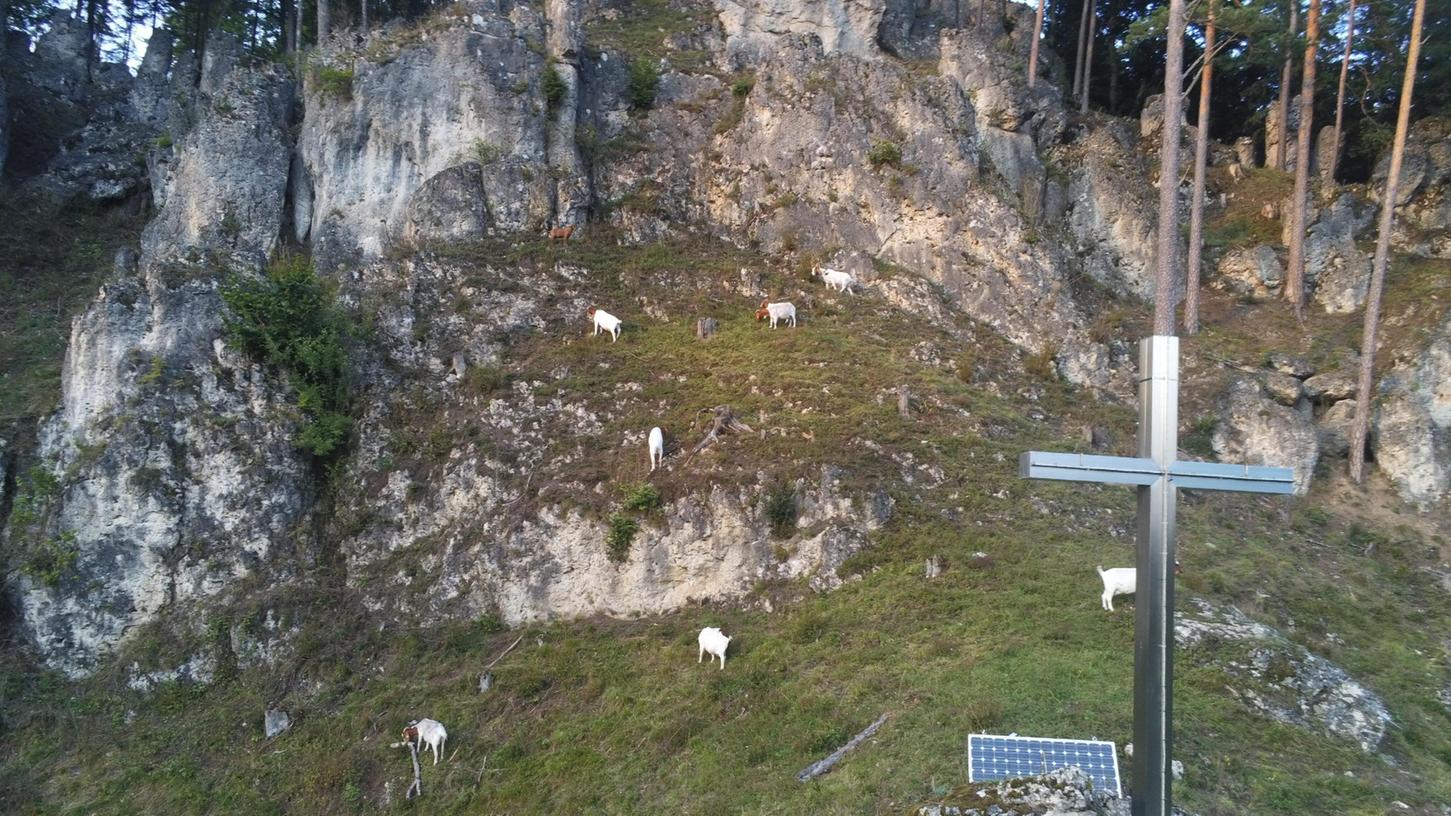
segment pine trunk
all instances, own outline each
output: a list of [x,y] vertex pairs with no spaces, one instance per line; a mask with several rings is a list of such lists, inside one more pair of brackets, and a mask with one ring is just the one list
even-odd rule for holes
[[1029,88],[1033,88],[1036,82],[1039,47],[1046,0],[1038,0],[1033,36],[1031,42],[1027,83]]
[[1196,138],[1194,171],[1183,324],[1186,335],[1197,335],[1199,318],[1198,312],[1203,234],[1203,214],[1205,194],[1213,59],[1216,35],[1215,0],[1208,0],[1208,19],[1204,30],[1205,46],[1204,62],[1200,76],[1198,127]]
[[1289,102],[1293,63],[1292,52],[1293,42],[1298,26],[1298,0],[1290,0],[1290,18],[1288,39],[1285,46],[1285,56],[1281,75],[1280,92],[1277,108],[1279,126],[1275,145],[1265,145],[1268,157],[1267,165],[1283,171],[1287,168],[1286,134],[1288,125]]
[[279,4],[280,28],[280,47],[283,53],[291,53],[296,50],[295,29],[293,4],[294,0],[280,0]]
[[367,33],[369,26],[368,0],[359,0],[360,8],[360,28],[362,32]]
[[1179,227],[1177,206],[1182,113],[1183,44],[1185,27],[1184,0],[1169,0],[1165,73],[1163,99],[1163,125],[1161,129],[1161,167],[1159,177],[1159,201],[1157,231],[1155,279],[1156,288],[1153,333],[1161,337],[1174,334],[1174,293],[1177,280],[1177,244]]
[[1324,178],[1333,182],[1337,174],[1343,130],[1343,113],[1349,61],[1351,56],[1355,27],[1356,0],[1349,0],[1347,15],[1347,32],[1339,75],[1335,117],[1332,144],[1333,148],[1330,157],[1330,167],[1322,169]]
[[1089,22],[1090,6],[1095,0],[1083,0],[1080,16],[1080,25],[1075,56],[1075,70],[1073,84],[1072,95],[1075,99],[1080,93],[1082,85],[1083,61],[1085,50],[1085,42]]
[[1404,76],[1391,159],[1383,194],[1378,236],[1369,291],[1365,308],[1355,422],[1350,446],[1350,472],[1353,480],[1359,484],[1363,479],[1366,444],[1371,406],[1371,391],[1380,307],[1384,284],[1399,176],[1401,171],[1421,41],[1426,0],[1415,0],[1406,71]]
[[1083,83],[1081,88],[1080,103],[1080,114],[1087,114],[1089,105],[1089,91],[1091,83],[1091,72],[1094,42],[1097,25],[1096,16],[1096,0],[1090,0],[1089,15],[1089,26],[1086,43]]
[[1308,193],[1315,76],[1315,62],[1317,47],[1320,0],[1310,0],[1306,29],[1307,42],[1304,54],[1300,100],[1300,119],[1297,137],[1297,151],[1288,264],[1285,291],[1295,310],[1297,317],[1303,314],[1305,281],[1304,256]]
[[317,39],[319,46],[323,43],[330,33],[331,18],[329,0],[317,0]]

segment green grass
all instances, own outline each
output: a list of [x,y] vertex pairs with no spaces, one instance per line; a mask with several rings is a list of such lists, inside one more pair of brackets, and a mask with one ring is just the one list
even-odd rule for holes
[[[841,571],[860,578],[822,595],[797,584],[764,584],[749,601],[628,620],[591,619],[503,632],[492,618],[413,629],[370,623],[368,575],[349,576],[352,589],[309,576],[257,594],[253,607],[217,611],[241,628],[266,604],[300,628],[286,659],[205,688],[170,684],[148,697],[125,688],[121,666],[160,667],[191,649],[208,648],[227,664],[219,631],[139,634],[113,667],[78,685],[7,663],[0,671],[0,797],[22,813],[373,813],[389,787],[394,808],[434,813],[899,813],[965,783],[963,735],[981,729],[1128,741],[1131,724],[1132,602],[1110,616],[1099,608],[1093,566],[1128,564],[1133,495],[1125,489],[1021,481],[1016,456],[1026,448],[1081,450],[1084,425],[1108,425],[1115,439],[1132,440],[1132,412],[1023,370],[1021,354],[976,326],[950,336],[866,295],[844,304],[782,262],[705,240],[627,248],[597,237],[567,245],[480,245],[450,248],[441,260],[476,270],[470,285],[507,287],[507,274],[547,276],[558,262],[587,268],[580,292],[626,320],[619,343],[588,337],[583,315],[512,343],[502,361],[447,405],[399,391],[398,447],[385,466],[426,485],[437,460],[468,434],[479,400],[500,399],[505,382],[580,401],[601,419],[600,439],[622,439],[659,423],[687,450],[705,429],[704,409],[727,403],[760,434],[729,435],[685,466],[676,454],[648,485],[666,503],[716,484],[755,487],[759,501],[832,463],[852,493],[882,487],[895,499],[895,515]],[[1355,496],[1319,492],[1293,506],[1255,497],[1186,495],[1180,503],[1182,594],[1238,604],[1383,694],[1398,720],[1385,748],[1394,765],[1337,741],[1257,718],[1227,693],[1221,653],[1210,647],[1179,654],[1176,692],[1177,752],[1190,771],[1176,789],[1180,803],[1199,814],[1379,813],[1392,798],[1420,806],[1451,799],[1451,718],[1433,697],[1448,675],[1439,639],[1451,628],[1451,599],[1419,565],[1436,563],[1435,542],[1421,533],[1375,521]],[[651,512],[644,455],[592,458],[569,477],[586,489],[568,499],[633,522]],[[721,287],[744,267],[763,273],[772,296],[807,289],[818,299],[796,330],[770,330],[751,317],[752,300]],[[410,717],[439,718],[451,732],[446,762],[424,766],[425,799],[410,807],[400,801],[411,774],[405,751],[387,747]],[[803,786],[793,776],[886,711],[888,724],[829,775]],[[694,662],[699,627],[720,625],[734,638],[725,671]],[[386,565],[425,586],[439,541],[421,540]],[[261,739],[261,711],[270,704],[289,709],[297,724],[272,742]],[[902,481],[904,455],[944,470],[940,487]],[[478,695],[477,674],[521,634],[519,646],[496,664],[494,689]],[[945,368],[919,363],[907,352],[921,342],[939,345]],[[721,321],[715,339],[696,341],[693,320],[707,314]],[[895,412],[895,388],[907,384],[917,406],[908,420]],[[921,567],[926,556],[944,555],[950,569],[928,582]],[[1187,422],[1213,409],[1191,393],[1181,411]],[[1219,336],[1194,341],[1229,354],[1222,323]],[[967,567],[978,549],[991,555],[991,567]]]
[[688,71],[710,70],[710,55],[705,49],[676,49],[665,44],[675,37],[692,33],[704,26],[716,26],[714,7],[696,0],[629,0],[612,20],[600,14],[587,18],[583,24],[587,46],[599,50],[608,49],[653,62],[666,57],[676,69]]

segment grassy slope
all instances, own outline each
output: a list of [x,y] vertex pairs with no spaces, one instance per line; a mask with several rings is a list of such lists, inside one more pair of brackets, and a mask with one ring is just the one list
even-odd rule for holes
[[[1124,447],[1132,432],[1130,411],[1103,407],[1064,385],[1035,380],[1011,351],[988,336],[972,342],[976,382],[912,361],[905,352],[921,340],[939,345],[950,360],[968,354],[969,346],[865,298],[848,310],[823,299],[798,330],[771,332],[743,315],[739,300],[688,282],[728,274],[747,259],[709,244],[624,250],[583,244],[564,252],[592,269],[596,296],[647,293],[679,317],[669,324],[651,321],[629,304],[617,309],[632,325],[618,344],[580,341],[578,323],[528,339],[511,352],[508,373],[530,381],[568,363],[570,392],[634,380],[645,389],[610,415],[603,438],[616,439],[667,404],[666,423],[687,428],[694,407],[730,401],[748,417],[767,410],[776,439],[736,438],[688,470],[676,466],[658,481],[667,498],[714,478],[733,485],[776,452],[784,475],[810,475],[821,461],[847,465],[860,485],[882,484],[898,499],[897,516],[848,568],[862,577],[827,595],[812,595],[798,586],[762,587],[777,609],[713,607],[630,621],[598,620],[529,628],[518,648],[497,664],[497,686],[483,697],[474,690],[479,670],[518,635],[482,622],[386,633],[345,629],[338,599],[315,600],[294,657],[277,669],[244,673],[208,688],[166,686],[151,698],[126,690],[115,672],[74,687],[11,667],[4,670],[0,797],[35,813],[352,813],[373,811],[389,784],[396,810],[409,777],[406,753],[387,747],[408,717],[433,716],[450,727],[449,761],[425,768],[426,799],[415,807],[427,813],[848,813],[898,811],[963,782],[963,734],[980,729],[1128,740],[1133,613],[1100,611],[1093,565],[1130,561],[1128,491],[1019,481],[1014,457],[1026,447],[1078,448],[1082,424],[1108,423]],[[1353,501],[1380,504],[1384,496],[1327,487],[1292,507],[1256,498],[1188,498],[1181,507],[1184,591],[1238,604],[1340,664],[1386,697],[1399,723],[1386,742],[1390,764],[1345,745],[1254,717],[1224,692],[1228,681],[1210,652],[1181,655],[1176,700],[1183,803],[1201,813],[1380,813],[1392,798],[1415,804],[1451,800],[1451,720],[1433,698],[1448,676],[1439,636],[1451,626],[1447,595],[1416,565],[1433,562],[1446,543],[1422,524],[1371,523]],[[1250,326],[1240,304],[1211,297],[1212,329],[1194,350],[1253,361],[1264,349],[1216,338],[1285,329],[1276,309],[1259,307]],[[793,773],[828,752],[885,710],[893,716],[875,740],[818,783],[797,785]],[[858,434],[946,469],[947,482],[935,491],[904,485],[897,466],[851,442]],[[702,625],[721,625],[737,638],[724,672],[694,663],[694,634]],[[691,340],[690,308],[721,310],[723,334],[709,345]],[[299,722],[272,742],[260,737],[260,715],[267,704],[286,705]],[[905,422],[876,394],[903,381],[912,383],[918,412]],[[590,478],[611,482],[639,479],[643,464],[623,457]],[[922,559],[946,554],[950,570],[932,583],[922,578]],[[988,570],[967,566],[976,549],[993,555]],[[782,391],[749,392],[752,373]],[[1184,421],[1210,407],[1189,404]]]
[[85,306],[109,271],[115,250],[135,241],[141,226],[140,218],[119,213],[93,211],[80,204],[54,211],[9,190],[0,194],[0,295],[0,438],[18,431],[28,436],[34,420],[54,407],[59,395],[60,369],[72,316]]

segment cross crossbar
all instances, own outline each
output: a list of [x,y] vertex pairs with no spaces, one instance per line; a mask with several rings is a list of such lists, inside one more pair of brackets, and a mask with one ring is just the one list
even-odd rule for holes
[[1165,476],[1179,489],[1201,489],[1272,494],[1290,494],[1294,490],[1293,471],[1287,468],[1187,461],[1176,461],[1161,469],[1154,461],[1144,458],[1118,457],[1042,451],[1029,451],[1020,455],[1019,473],[1023,478],[1147,486]]

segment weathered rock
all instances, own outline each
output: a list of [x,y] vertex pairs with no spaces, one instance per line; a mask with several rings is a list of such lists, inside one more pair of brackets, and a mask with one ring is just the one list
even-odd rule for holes
[[[1130,811],[1130,798],[1115,797],[1112,792],[1094,789],[1091,779],[1078,767],[1051,770],[1039,776],[970,785],[955,791],[939,803],[920,806],[916,812],[918,816],[994,816],[1010,814],[1033,814],[1039,816],[1077,816],[1091,814],[1103,816],[1126,816]],[[1182,811],[1175,809],[1176,816],[1182,816]]]
[[1277,629],[1252,620],[1234,607],[1219,607],[1197,597],[1189,602],[1193,611],[1175,618],[1175,644],[1182,650],[1192,650],[1201,647],[1212,652],[1207,656],[1240,682],[1228,690],[1252,710],[1271,719],[1353,741],[1367,754],[1378,750],[1393,720],[1382,698],[1349,676],[1344,670],[1285,638]]
[[[297,144],[312,191],[310,223],[314,257],[328,269],[346,260],[375,258],[408,231],[411,200],[431,178],[467,162],[479,162],[489,229],[505,232],[543,229],[553,215],[557,184],[543,166],[560,158],[547,153],[550,123],[538,93],[519,93],[515,87],[536,88],[547,62],[536,46],[547,36],[543,18],[531,6],[486,0],[474,6],[476,24],[451,16],[422,43],[403,48],[376,62],[351,51],[332,51],[319,57],[329,65],[352,66],[347,84],[309,81],[306,91],[306,114]],[[479,218],[462,217],[468,229],[444,231],[470,234]]]
[[482,182],[480,165],[474,162],[466,162],[442,171],[426,181],[408,202],[401,239],[416,245],[423,245],[431,241],[458,242],[483,238],[488,231],[488,207]]
[[287,174],[290,82],[281,68],[232,72],[219,88],[231,107],[205,116],[183,140],[166,178],[165,205],[144,233],[139,264],[128,260],[74,324],[62,374],[62,406],[40,428],[38,459],[62,484],[39,522],[21,533],[31,540],[61,540],[75,549],[75,563],[51,585],[22,578],[18,596],[27,633],[46,662],[72,676],[85,675],[102,655],[164,608],[182,617],[191,604],[221,592],[265,563],[273,576],[287,573],[277,553],[301,553],[295,532],[311,504],[309,466],[292,444],[295,411],[274,376],[222,343],[222,307],[218,288],[226,267],[242,273],[258,270],[279,242]]
[[925,573],[925,577],[930,580],[941,576],[947,569],[946,559],[940,555],[933,555],[926,560]]
[[1318,442],[1313,426],[1303,414],[1269,399],[1256,380],[1242,379],[1234,382],[1226,399],[1224,411],[1212,437],[1213,450],[1221,460],[1239,463],[1290,467],[1294,469],[1295,493],[1300,496],[1308,491],[1319,453]]
[[738,59],[758,59],[773,50],[781,37],[788,35],[806,35],[818,38],[826,54],[841,53],[868,59],[882,56],[877,44],[877,36],[887,4],[887,0],[852,0],[848,2],[833,2],[829,0],[714,0],[717,13],[725,32],[728,56]]
[[1346,456],[1349,452],[1358,402],[1354,399],[1347,399],[1334,403],[1319,419],[1317,425],[1321,449],[1324,456],[1335,457]]
[[1271,372],[1265,376],[1265,389],[1273,399],[1280,404],[1292,407],[1296,406],[1304,394],[1305,389],[1300,380],[1290,375],[1277,372]]
[[1297,151],[1297,136],[1300,118],[1300,108],[1297,99],[1292,99],[1288,107],[1287,117],[1288,121],[1288,131],[1285,135],[1284,146],[1284,157],[1282,162],[1279,141],[1280,128],[1279,104],[1271,103],[1265,119],[1265,138],[1266,166],[1276,168],[1283,167],[1291,171],[1294,169]]
[[286,711],[268,708],[264,713],[264,735],[268,740],[290,729],[292,722],[291,717]]
[[1283,285],[1284,271],[1276,251],[1270,246],[1261,244],[1252,248],[1229,249],[1219,260],[1216,269],[1217,275],[1211,282],[1214,287],[1262,300],[1274,296]]
[[1451,318],[1447,318],[1438,327],[1428,348],[1415,359],[1396,366],[1381,380],[1371,442],[1371,450],[1378,468],[1388,476],[1407,500],[1427,510],[1451,491]]
[[[1307,281],[1314,289],[1313,298],[1332,314],[1342,314],[1357,310],[1363,303],[1369,287],[1370,259],[1357,245],[1355,236],[1371,222],[1372,210],[1353,195],[1347,193],[1340,196],[1328,207],[1320,208],[1310,215],[1311,223],[1305,239],[1305,272]],[[1288,240],[1288,231],[1283,237]]]
[[1121,126],[1111,126],[1090,132],[1077,146],[1078,169],[1070,175],[1068,227],[1080,244],[1080,263],[1091,276],[1119,294],[1152,301],[1154,295],[1153,267],[1156,227],[1156,206],[1154,192],[1144,181],[1147,175],[1131,133]]
[[1357,373],[1337,370],[1314,375],[1304,381],[1305,394],[1318,403],[1331,403],[1354,396],[1357,388]]
[[1305,357],[1281,352],[1272,352],[1267,355],[1267,365],[1274,370],[1303,380],[1315,373],[1309,362]]
[[478,690],[480,694],[486,693],[493,687],[495,680],[494,675],[490,672],[484,672],[480,674],[478,684]]
[[[1397,212],[1391,245],[1397,250],[1430,257],[1451,258],[1451,178],[1451,120],[1438,117],[1427,117],[1412,124],[1408,134],[1397,192]],[[1389,165],[1389,149],[1377,161],[1370,193],[1376,196],[1382,190]]]
[[1344,148],[1344,139],[1338,146],[1338,152],[1335,142],[1335,130],[1333,125],[1327,125],[1321,127],[1316,138],[1315,149],[1315,163],[1322,185],[1329,186],[1334,184],[1335,180],[1329,177],[1330,167],[1339,163],[1334,160],[1336,151],[1343,156]]
[[1234,147],[1237,162],[1244,168],[1254,168],[1258,166],[1256,159],[1256,152],[1253,138],[1246,136],[1236,140]]

